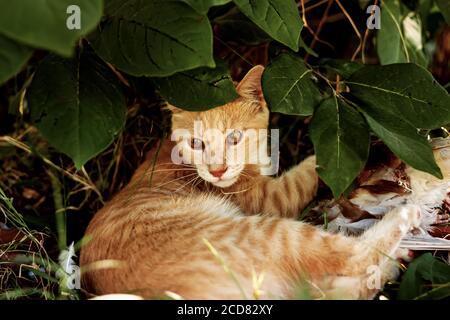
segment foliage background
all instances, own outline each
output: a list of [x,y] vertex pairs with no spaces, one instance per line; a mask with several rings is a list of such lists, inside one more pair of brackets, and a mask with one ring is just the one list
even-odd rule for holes
[[[272,112],[271,126],[281,128],[281,167],[285,169],[297,163],[307,155],[316,152],[319,164],[318,173],[334,196],[338,197],[351,190],[353,181],[364,167],[370,152],[370,145],[380,140],[409,165],[437,176],[442,176],[434,161],[427,137],[444,135],[450,120],[450,98],[447,91],[450,83],[450,3],[445,0],[389,0],[385,1],[329,0],[266,0],[256,1],[234,0],[178,0],[174,1],[140,0],[56,0],[44,2],[29,0],[14,1],[0,0],[0,207],[0,228],[0,298],[26,297],[52,299],[86,297],[88,293],[70,290],[55,275],[61,268],[57,262],[58,253],[75,240],[77,250],[90,217],[114,194],[124,186],[146,151],[168,133],[168,114],[160,109],[165,100],[188,110],[204,110],[224,104],[236,97],[232,79],[238,80],[255,64],[267,65],[262,82],[265,97]],[[442,298],[450,295],[450,272],[448,266],[430,255],[423,255],[412,264],[399,284],[393,284],[383,293],[390,298]],[[66,27],[67,7],[76,3],[81,9],[81,30],[70,30]],[[366,9],[373,4],[381,6],[381,29],[369,30],[366,24],[371,12]]]

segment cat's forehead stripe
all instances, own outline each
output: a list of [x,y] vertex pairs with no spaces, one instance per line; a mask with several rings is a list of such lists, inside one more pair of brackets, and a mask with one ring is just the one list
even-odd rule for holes
[[182,128],[192,131],[194,122],[196,121],[200,121],[205,129],[213,128],[224,132],[228,129],[237,129],[241,130],[246,129],[252,129],[267,128],[268,122],[268,113],[258,112],[258,106],[243,99],[238,99],[223,106],[222,106],[202,112],[189,112],[187,111],[178,113],[173,118],[173,129]]

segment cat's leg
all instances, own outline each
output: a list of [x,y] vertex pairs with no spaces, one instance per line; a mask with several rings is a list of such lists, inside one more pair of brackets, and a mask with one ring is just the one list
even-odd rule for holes
[[299,246],[298,256],[287,255],[288,269],[305,274],[309,280],[311,290],[314,297],[318,297],[346,299],[370,299],[381,289],[387,281],[395,279],[398,275],[399,267],[399,258],[406,259],[409,251],[399,248],[400,242],[409,230],[420,225],[420,212],[416,206],[405,206],[393,210],[389,213],[378,223],[360,237],[349,237],[339,234],[330,234],[308,225],[300,224],[298,239],[290,231],[290,236]]
[[[183,246],[187,251],[197,255],[202,254],[201,265],[215,270],[210,278],[201,275],[221,293],[225,287],[234,288],[236,297],[240,297],[235,282],[223,269],[223,265],[204,243],[205,238],[237,278],[249,295],[252,291],[252,269],[258,275],[266,275],[260,289],[270,296],[295,298],[295,291],[297,284],[306,282],[310,289],[317,288],[317,294],[313,293],[315,297],[362,299],[372,298],[388,280],[395,278],[398,268],[396,260],[400,252],[398,248],[401,240],[408,230],[420,224],[420,214],[416,207],[408,206],[394,210],[386,215],[379,223],[360,237],[347,237],[341,234],[332,234],[310,225],[301,222],[271,217],[230,215],[230,205],[223,205],[224,214],[219,214],[222,210],[218,207],[220,201],[213,199],[208,200],[202,199],[202,211],[192,216],[198,219],[205,214],[204,222],[193,223],[199,231],[195,233],[190,232],[190,238],[182,238]],[[199,271],[197,258],[185,256],[185,268],[193,264],[192,270]],[[190,277],[192,273],[185,274]]]
[[299,164],[289,170],[279,177],[275,178],[261,176],[245,193],[237,194],[239,205],[245,212],[252,214],[257,214],[261,213],[266,215],[290,218],[296,218],[304,207],[315,197],[318,186],[318,176],[316,172],[316,161],[315,156],[310,156]]

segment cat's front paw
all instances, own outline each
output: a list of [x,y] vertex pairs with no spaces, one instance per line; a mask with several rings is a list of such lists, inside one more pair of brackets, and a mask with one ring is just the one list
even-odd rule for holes
[[395,252],[394,257],[399,261],[408,263],[412,261],[414,257],[414,252],[406,248],[398,248]]
[[413,229],[415,229],[419,227],[422,221],[422,214],[419,206],[415,205],[406,205],[402,207],[401,206],[399,213],[398,213],[401,219],[401,222],[400,227],[402,231],[407,232]]

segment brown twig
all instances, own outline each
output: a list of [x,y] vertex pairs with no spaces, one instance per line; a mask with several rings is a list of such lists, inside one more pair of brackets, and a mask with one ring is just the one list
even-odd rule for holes
[[[329,11],[334,0],[328,0],[328,3],[323,16],[319,23],[319,24],[315,33],[314,39],[312,41],[310,45],[310,48],[313,49],[314,47],[314,46],[318,40],[318,36],[320,33],[324,24],[327,19]],[[308,52],[305,56],[305,61],[307,61],[310,56]]]
[[[301,13],[305,13],[319,6],[320,6],[328,1],[329,0],[324,0],[320,1],[320,2],[305,8],[304,7],[302,2],[301,6],[302,4],[302,7],[300,11]],[[305,5],[307,2],[309,1],[305,2]]]
[[306,0],[301,0],[300,2],[301,6],[301,10],[302,18],[304,25],[304,26],[308,28],[308,24],[306,18],[306,14],[305,5],[304,1]]
[[338,5],[342,11],[349,21],[357,36],[359,38],[360,42],[357,48],[352,56],[351,60],[354,61],[356,57],[361,50],[362,46],[362,38],[360,33],[353,20],[342,4],[341,5],[340,0],[335,0]]
[[[369,32],[369,28],[366,28],[363,39],[361,52],[362,54],[362,62],[365,63],[365,53],[366,43],[368,38]],[[375,0],[374,4],[375,6],[378,5],[378,0]],[[372,11],[371,14],[372,16],[374,13],[374,11]]]

